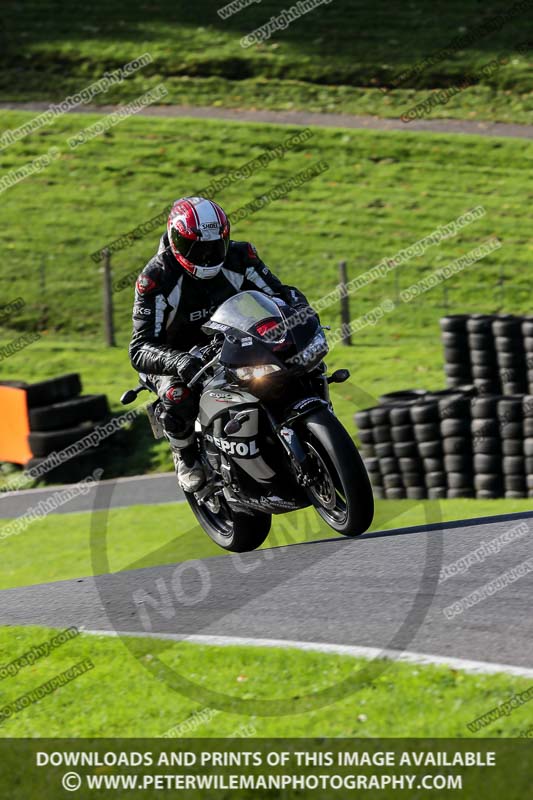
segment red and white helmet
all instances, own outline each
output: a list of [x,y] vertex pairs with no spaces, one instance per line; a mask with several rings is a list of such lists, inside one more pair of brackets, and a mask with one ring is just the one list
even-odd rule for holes
[[215,277],[223,265],[229,246],[230,224],[225,212],[217,203],[201,197],[187,197],[176,201],[171,209],[167,225],[169,243],[175,257],[181,266],[196,278],[207,279]]

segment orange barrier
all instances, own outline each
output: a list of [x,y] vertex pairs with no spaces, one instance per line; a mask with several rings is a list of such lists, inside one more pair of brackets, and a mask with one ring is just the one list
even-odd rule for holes
[[32,452],[28,443],[28,435],[30,431],[26,394],[26,390],[22,388],[16,388],[4,386],[0,386],[0,461],[22,464],[26,464],[33,456]]

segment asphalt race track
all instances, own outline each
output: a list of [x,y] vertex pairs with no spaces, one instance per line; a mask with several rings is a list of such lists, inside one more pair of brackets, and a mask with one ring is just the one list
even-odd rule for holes
[[[368,534],[357,539],[335,538],[233,556],[225,555],[209,559],[0,591],[0,624],[35,624],[63,627],[74,625],[87,630],[250,637],[388,648],[442,656],[493,662],[527,668],[533,667],[533,615],[530,611],[533,585],[533,513]],[[501,585],[458,614],[447,619],[444,609],[529,559],[528,564]],[[478,559],[467,570],[439,583],[441,568],[478,549]],[[513,530],[512,541],[501,542]]]
[[[79,494],[49,513],[68,513],[89,512],[108,509],[111,505],[115,508],[137,505],[154,505],[185,501],[183,492],[179,489],[174,472],[159,474],[102,480],[92,486],[83,494]],[[26,490],[0,494],[0,518],[15,518],[24,515],[32,507],[70,488],[66,485]],[[101,491],[101,487],[106,487],[106,492]]]

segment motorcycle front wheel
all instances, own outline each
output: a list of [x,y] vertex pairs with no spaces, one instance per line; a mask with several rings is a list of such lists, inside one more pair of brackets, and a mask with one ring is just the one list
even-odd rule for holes
[[357,536],[367,531],[372,522],[374,514],[374,503],[372,489],[365,466],[355,445],[346,430],[340,422],[329,410],[323,409],[304,418],[298,431],[304,448],[308,456],[313,483],[307,490],[308,496],[318,513],[331,528],[345,536]]
[[259,547],[266,539],[269,533],[271,525],[271,515],[252,511],[238,511],[231,508],[223,497],[218,497],[203,504],[199,505],[194,495],[186,493],[186,498],[194,514],[202,528],[215,543],[226,550],[237,553],[252,551]]

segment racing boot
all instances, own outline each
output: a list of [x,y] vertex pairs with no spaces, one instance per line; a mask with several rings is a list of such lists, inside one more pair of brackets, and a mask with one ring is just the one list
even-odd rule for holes
[[204,470],[199,458],[197,448],[194,443],[183,448],[172,448],[173,456],[176,473],[179,485],[184,492],[191,493],[197,492],[204,486],[206,479]]

